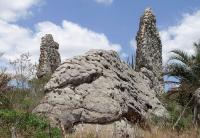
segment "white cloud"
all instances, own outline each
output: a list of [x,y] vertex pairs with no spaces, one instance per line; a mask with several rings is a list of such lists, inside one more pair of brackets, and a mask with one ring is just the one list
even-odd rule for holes
[[47,33],[49,33],[53,34],[54,38],[54,40],[58,42],[60,44],[60,48],[59,50],[61,54],[62,59],[70,58],[70,57],[84,53],[91,49],[104,49],[108,50],[112,49],[118,51],[122,50],[120,45],[111,43],[104,34],[97,33],[86,28],[79,26],[80,25],[64,20],[61,26],[59,26],[51,22],[41,22],[36,25],[36,31],[33,31],[29,29],[21,27],[15,24],[11,24],[4,21],[0,21],[0,46],[1,44],[0,51],[5,53],[4,54],[3,56],[4,60],[9,60],[9,59],[13,60],[21,54],[26,52],[30,52],[31,55],[34,62],[37,62],[39,58],[39,54],[40,42],[41,37]]
[[161,36],[163,47],[163,59],[165,64],[167,60],[171,53],[169,52],[175,49],[180,49],[184,51],[189,52],[191,55],[194,51],[193,50],[193,43],[198,41],[200,38],[200,10],[190,14],[185,14],[182,19],[177,25],[168,27],[167,29],[161,30],[160,34]]
[[26,17],[26,16],[31,14],[31,12],[29,11],[32,6],[40,4],[43,0],[0,0],[0,19],[6,21],[16,21],[17,19]]
[[[179,49],[187,52],[190,54],[194,53],[193,44],[194,42],[198,42],[200,39],[200,10],[190,14],[184,14],[182,20],[181,18],[180,22],[173,26],[170,26],[166,29],[161,30],[160,33],[162,43],[163,47],[163,60],[164,64],[165,64],[171,54],[170,51],[174,50],[175,49]],[[135,49],[137,49],[135,38],[133,38],[130,42],[131,47]]]
[[114,0],[93,0],[96,1],[97,3],[109,5],[113,3]]

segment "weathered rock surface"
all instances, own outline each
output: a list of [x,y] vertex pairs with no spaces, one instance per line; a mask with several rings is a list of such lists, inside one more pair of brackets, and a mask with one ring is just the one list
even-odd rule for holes
[[199,88],[195,91],[194,96],[194,113],[193,111],[194,114],[193,123],[196,124],[200,125],[200,88]]
[[137,138],[141,135],[138,135],[139,132],[137,132],[138,130],[138,128],[134,125],[125,120],[121,119],[121,120],[116,121],[112,123],[106,124],[79,124],[74,127],[75,133],[72,133],[77,136],[81,136],[81,134],[86,134],[87,132],[91,133],[92,132],[94,136],[98,138],[98,137],[113,138]]
[[59,125],[66,130],[81,123],[104,124],[111,123],[124,118],[132,123],[145,120],[147,118],[152,114],[161,117],[167,116],[167,112],[155,95],[154,89],[151,89],[148,84],[148,80],[144,74],[136,72],[133,70],[125,63],[121,61],[117,53],[113,51],[95,50],[91,50],[84,55],[75,57],[67,60],[58,67],[45,87],[46,95],[38,106],[32,111],[35,113],[46,116],[52,120],[52,124]]
[[59,45],[56,41],[55,43],[54,40],[51,34],[46,34],[41,40],[40,52],[39,65],[37,71],[37,77],[40,78],[47,75],[51,75],[61,63],[61,60],[60,55],[58,51],[59,47]]
[[162,46],[158,31],[156,27],[156,19],[151,9],[149,8],[147,9],[146,9],[144,14],[141,18],[140,20],[139,31],[138,31],[136,39],[137,43],[136,60],[136,71],[141,71],[150,81],[150,87],[154,89],[157,94],[163,93],[164,91],[164,87],[162,71]]

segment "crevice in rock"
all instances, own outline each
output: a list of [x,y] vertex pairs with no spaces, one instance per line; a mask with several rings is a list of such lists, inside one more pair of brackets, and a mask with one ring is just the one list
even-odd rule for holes
[[135,110],[134,109],[134,108],[129,106],[128,108],[128,112],[123,115],[123,117],[124,117],[129,121],[134,124],[137,123],[141,122],[141,121],[145,119],[141,116],[141,114]]
[[87,76],[80,78],[76,78],[73,80],[72,80],[69,82],[66,81],[65,83],[62,83],[58,86],[53,88],[53,89],[57,89],[57,88],[61,89],[66,87],[68,86],[73,90],[75,90],[75,88],[82,84],[86,83],[89,84],[96,80],[100,77],[103,76],[103,73],[96,72],[91,74],[90,74]]
[[153,107],[148,103],[145,104],[145,105],[147,109],[148,111],[148,109],[152,109]]
[[119,73],[115,72],[118,78],[119,78],[125,82],[129,82],[130,81],[126,78],[120,75]]

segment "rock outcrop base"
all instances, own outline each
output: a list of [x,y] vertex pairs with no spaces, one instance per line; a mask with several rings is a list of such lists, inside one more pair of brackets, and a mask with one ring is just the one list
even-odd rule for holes
[[45,87],[46,96],[42,100],[40,104],[32,112],[48,117],[51,121],[52,125],[58,125],[64,130],[68,130],[79,124],[107,124],[124,119],[132,123],[145,120],[152,115],[163,117],[167,116],[167,112],[160,101],[159,101],[155,95],[154,89],[151,89],[145,75],[141,73],[136,72],[119,58],[118,54],[114,51],[96,50],[91,50],[84,55],[75,57],[71,59],[68,59],[58,67]]

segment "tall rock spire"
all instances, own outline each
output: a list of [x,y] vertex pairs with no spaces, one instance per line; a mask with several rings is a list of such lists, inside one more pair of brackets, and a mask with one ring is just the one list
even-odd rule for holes
[[160,38],[158,31],[156,27],[156,18],[151,8],[147,8],[144,13],[140,20],[139,30],[136,37],[137,44],[136,59],[136,71],[140,71],[144,73],[150,81],[150,86],[154,89],[156,93],[162,93],[163,91],[163,85],[162,66],[162,46]]
[[58,51],[59,47],[59,45],[58,43],[54,41],[53,36],[50,34],[46,34],[45,36],[41,38],[40,55],[39,64],[37,72],[37,77],[40,78],[46,75],[51,75],[61,63],[61,60],[60,55]]

